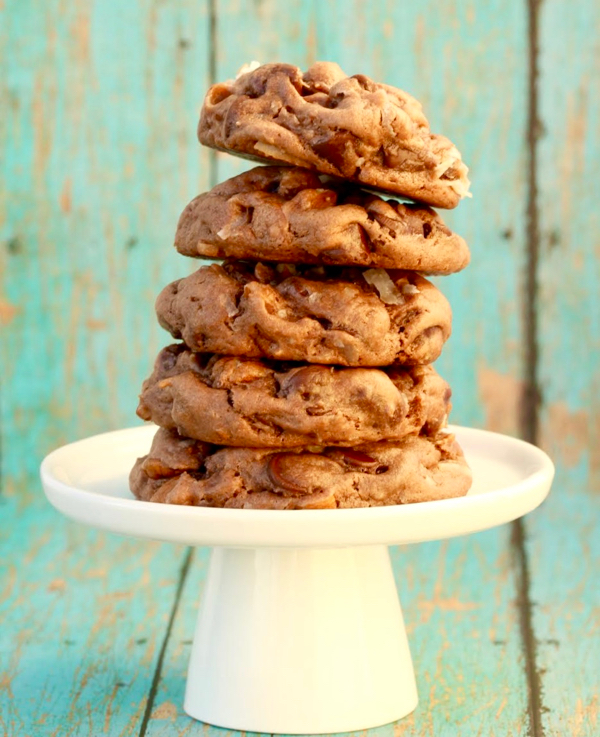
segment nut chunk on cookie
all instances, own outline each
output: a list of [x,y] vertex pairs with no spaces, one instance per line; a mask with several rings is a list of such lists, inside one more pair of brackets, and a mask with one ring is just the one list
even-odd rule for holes
[[246,448],[219,448],[179,437],[176,432],[159,428],[149,454],[137,461],[130,475],[130,487],[135,496],[146,501],[194,506],[266,509],[324,509],[369,507],[429,501],[465,496],[473,479],[461,450],[451,434],[441,433],[430,437],[413,435],[399,441],[379,442],[351,449],[337,448],[294,449],[283,452],[270,449]]
[[451,331],[451,309],[443,294],[417,272],[351,269],[228,261],[221,265],[213,264],[167,286],[158,297],[156,308],[159,323],[177,339],[182,339],[193,351],[349,366],[414,365],[431,363],[438,357]]
[[183,436],[219,445],[280,448],[322,444],[347,446],[384,439],[396,439],[410,433],[434,433],[446,425],[451,393],[447,384],[431,366],[393,369],[338,368],[334,366],[286,364],[227,356],[193,353],[183,345],[172,345],[162,350],[157,359],[153,374],[143,385],[138,412],[139,417],[170,429],[177,429]]
[[469,263],[469,250],[464,240],[448,228],[438,214],[428,206],[383,199],[356,186],[342,183],[299,167],[258,167],[230,179],[195,198],[185,209],[180,217],[175,238],[175,246],[182,255],[216,258],[242,258],[293,263],[314,263],[402,269],[441,274],[448,274],[459,271]]
[[402,90],[375,82],[363,75],[346,76],[337,64],[320,61],[304,72],[295,66],[279,63],[263,65],[230,81],[213,85],[205,98],[198,129],[199,141],[206,145],[257,160],[275,161],[303,167],[444,208],[453,208],[468,194],[469,184],[466,167],[457,148],[444,136],[432,134],[419,102]]

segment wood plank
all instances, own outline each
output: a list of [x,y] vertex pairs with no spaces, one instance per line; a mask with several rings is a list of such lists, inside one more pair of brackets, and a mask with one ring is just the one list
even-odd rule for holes
[[0,179],[0,305],[2,494],[0,654],[2,677],[0,733],[18,735],[137,734],[176,592],[184,550],[95,533],[62,520],[44,501],[37,475],[41,458],[54,446],[89,434],[135,423],[136,396],[159,346],[169,341],[153,319],[153,299],[165,282],[190,270],[190,264],[177,257],[171,245],[177,217],[188,200],[207,184],[207,158],[194,137],[199,88],[207,86],[208,3],[155,4],[145,0],[96,2],[11,0],[0,4],[0,56],[4,62],[0,86]]
[[[277,2],[266,0],[250,8],[233,0],[219,0],[217,7],[217,78],[229,78],[244,62],[284,60],[304,67],[317,58],[337,60],[349,73],[362,72],[403,87],[422,99],[435,129],[456,140],[472,167],[475,197],[446,218],[471,242],[474,262],[466,272],[439,282],[455,309],[455,333],[439,364],[453,385],[456,401],[454,420],[516,433],[523,364],[519,343],[520,274],[524,266],[525,220],[523,198],[525,187],[526,18],[522,2],[473,4],[458,8],[454,3],[370,4],[367,22],[363,3]],[[509,550],[508,527],[467,538],[393,551],[394,563],[412,646],[421,700],[416,713],[404,721],[372,732],[383,735],[525,735],[527,720],[527,695],[515,599],[517,582]],[[189,641],[192,637],[201,572],[191,571],[167,651],[151,727],[153,735],[222,733],[190,722],[181,709]],[[219,181],[252,165],[220,153],[217,158]],[[499,182],[511,182],[499,195]]]
[[21,453],[6,457],[8,476],[22,472],[22,456],[34,467],[47,448],[88,433],[134,423],[138,389],[160,345],[170,340],[153,319],[153,301],[160,288],[195,265],[177,256],[171,245],[177,219],[188,199],[207,186],[207,155],[194,138],[199,89],[206,86],[206,18],[193,1],[173,9],[140,1],[122,8],[119,2],[87,3],[47,3],[42,11],[28,2],[5,6],[1,28],[3,52],[9,62],[3,88],[8,114],[2,117],[8,152],[2,163],[3,181],[8,183],[0,195],[1,283],[4,351],[15,359],[5,369],[3,417]]
[[542,136],[539,143],[537,180],[539,191],[540,233],[539,367],[543,402],[540,425],[541,441],[557,464],[557,479],[547,504],[527,523],[532,582],[533,618],[537,639],[537,661],[543,680],[542,721],[546,734],[588,737],[599,734],[600,648],[598,634],[600,547],[600,499],[597,494],[600,481],[600,355],[599,238],[600,222],[593,183],[600,163],[600,91],[597,83],[600,73],[600,51],[597,40],[600,29],[600,8],[593,2],[582,3],[576,10],[565,0],[549,0],[540,7],[539,99]]
[[86,734],[137,735],[173,603],[183,548],[147,543],[95,532],[61,519],[52,509],[34,503],[19,514],[16,499],[4,504],[11,525],[3,525],[0,554],[4,566],[0,593],[0,673],[0,734],[67,737]]

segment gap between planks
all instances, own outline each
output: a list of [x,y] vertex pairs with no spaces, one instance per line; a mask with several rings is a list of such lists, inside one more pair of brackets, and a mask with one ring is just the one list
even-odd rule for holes
[[140,728],[138,737],[144,737],[146,734],[161,677],[165,654],[179,606],[184,586],[194,554],[194,548],[189,547],[186,551],[179,574],[178,581],[172,608],[163,640],[159,653]]
[[[537,169],[538,163],[537,150],[540,130],[538,88],[539,72],[539,26],[540,0],[527,0],[528,41],[527,72],[527,128],[526,135],[528,155],[527,175],[526,252],[523,305],[524,373],[524,387],[520,428],[523,438],[532,443],[537,444],[539,433],[539,410],[540,406],[538,326],[539,264],[540,238]],[[517,575],[516,598],[519,614],[519,622],[528,691],[529,717],[528,733],[530,737],[545,737],[542,722],[543,705],[541,672],[538,666],[537,643],[533,626],[530,568],[526,547],[526,526],[521,518],[512,523],[511,546],[514,567]]]

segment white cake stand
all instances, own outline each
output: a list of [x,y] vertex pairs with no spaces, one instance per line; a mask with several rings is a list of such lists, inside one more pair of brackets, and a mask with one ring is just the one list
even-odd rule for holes
[[361,730],[385,724],[408,715],[418,705],[415,678],[387,546],[437,540],[479,531],[516,519],[537,507],[548,494],[554,472],[552,461],[540,449],[519,440],[480,430],[453,427],[474,473],[474,486],[466,497],[411,505],[352,510],[269,511],[179,507],[136,501],[129,492],[127,478],[135,458],[148,452],[155,427],[147,426],[102,434],[62,447],[45,458],[40,471],[47,498],[59,511],[80,522],[122,534],[192,545],[214,547],[191,655],[184,706],[190,716],[217,726],[244,731],[292,734],[309,734]]

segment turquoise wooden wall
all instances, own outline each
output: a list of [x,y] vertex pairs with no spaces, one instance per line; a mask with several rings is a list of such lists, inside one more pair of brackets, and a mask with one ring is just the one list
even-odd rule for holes
[[455,140],[472,170],[473,196],[447,218],[472,246],[472,265],[463,273],[438,281],[454,307],[454,334],[438,365],[455,389],[454,421],[521,435],[542,445],[558,463],[558,475],[550,501],[521,523],[462,539],[392,552],[410,634],[421,698],[419,710],[401,724],[376,730],[383,735],[599,735],[598,638],[599,491],[600,479],[600,228],[596,178],[600,163],[600,6],[593,0],[384,1],[276,0],[5,0],[0,5],[0,324],[1,328],[0,733],[10,735],[198,735],[208,731],[184,716],[181,706],[187,656],[207,553],[140,542],[87,530],[60,518],[44,501],[37,475],[41,457],[59,444],[99,431],[135,424],[136,395],[157,351],[168,340],[153,320],[153,300],[162,286],[192,268],[171,246],[178,213],[193,195],[248,165],[201,149],[194,134],[202,97],[212,79],[232,77],[243,62],[284,60],[304,67],[317,59],[335,60],[351,74],[361,72],[406,89],[421,99],[434,129]]

